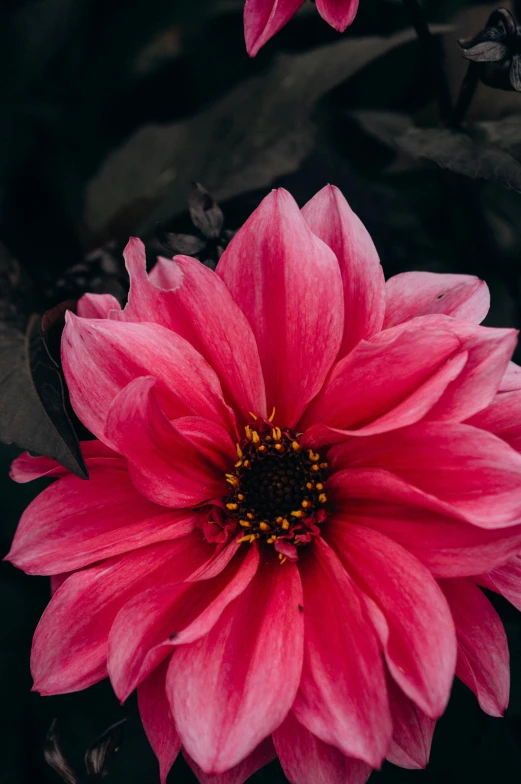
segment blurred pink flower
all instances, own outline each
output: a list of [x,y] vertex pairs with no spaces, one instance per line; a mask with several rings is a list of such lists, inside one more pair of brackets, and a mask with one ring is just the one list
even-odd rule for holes
[[[246,0],[244,12],[244,24],[246,47],[250,56],[255,56],[263,45],[285,25],[304,3],[306,0]],[[328,24],[341,33],[353,22],[357,12],[359,0],[316,0],[316,6],[319,13]]]
[[46,695],[80,690],[108,676],[121,701],[137,688],[141,715],[164,780],[181,747],[201,783],[239,784],[276,755],[292,784],[362,784],[385,759],[409,769],[427,765],[435,721],[445,710],[455,673],[474,691],[484,711],[499,717],[507,706],[509,687],[508,647],[501,621],[478,585],[496,590],[521,605],[521,370],[509,362],[516,343],[515,330],[479,327],[490,304],[486,285],[474,277],[411,272],[384,281],[376,250],[367,232],[337,189],[327,186],[300,211],[287,191],[272,191],[233,239],[214,273],[193,258],[160,259],[148,276],[142,242],[132,238],[124,253],[132,285],[124,311],[111,296],[84,295],[76,316],[69,312],[62,342],[63,365],[74,411],[97,439],[82,444],[91,479],[84,483],[51,460],[23,455],[12,465],[13,479],[22,482],[41,476],[59,478],[30,504],[22,518],[8,558],[28,573],[52,576],[55,592],[35,632],[32,658],[35,689]]

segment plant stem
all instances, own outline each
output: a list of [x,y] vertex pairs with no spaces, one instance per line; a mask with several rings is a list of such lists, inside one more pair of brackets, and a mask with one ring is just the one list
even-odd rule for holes
[[449,125],[453,114],[452,100],[448,82],[443,66],[436,40],[432,34],[419,4],[418,0],[403,0],[404,5],[423,48],[436,94],[442,120],[445,125]]
[[461,85],[455,108],[450,123],[451,127],[458,128],[465,117],[474,96],[478,83],[478,77],[476,63],[470,62],[466,73]]

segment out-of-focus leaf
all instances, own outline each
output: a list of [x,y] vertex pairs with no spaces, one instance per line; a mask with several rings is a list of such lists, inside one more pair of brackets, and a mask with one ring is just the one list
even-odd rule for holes
[[111,757],[118,751],[122,741],[122,727],[126,723],[127,719],[122,720],[111,726],[90,746],[85,755],[85,765],[88,777],[98,777],[101,779],[107,775],[107,767]]
[[14,443],[21,448],[51,457],[82,478],[87,478],[88,474],[67,408],[66,393],[59,367],[51,355],[50,342],[46,344],[45,333],[52,329],[51,325],[63,315],[63,311],[58,308],[45,315],[45,323],[37,316],[31,316],[25,335],[15,329],[0,324],[0,440],[8,444]]
[[[314,146],[316,128],[311,116],[313,108],[324,95],[348,79],[366,65],[394,48],[413,40],[414,32],[407,30],[389,37],[344,38],[331,45],[323,46],[302,54],[281,54],[273,60],[267,71],[244,82],[215,104],[188,120],[164,125],[149,125],[141,129],[110,156],[87,190],[85,222],[93,232],[98,232],[126,205],[134,203],[145,194],[153,205],[150,213],[137,230],[142,233],[183,209],[185,196],[194,177],[202,182],[221,200],[258,188],[269,186],[276,177],[295,171]],[[445,32],[446,26],[438,26],[434,32]],[[217,139],[219,154],[214,154]]]
[[47,763],[67,784],[78,784],[78,779],[74,771],[69,764],[63,753],[59,740],[59,736],[58,721],[54,719],[47,734],[44,749],[44,756]]

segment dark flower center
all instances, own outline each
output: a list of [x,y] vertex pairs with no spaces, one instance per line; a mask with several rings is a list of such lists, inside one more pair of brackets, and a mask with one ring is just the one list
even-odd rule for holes
[[302,447],[298,434],[287,428],[281,429],[268,420],[257,418],[245,428],[246,437],[237,444],[238,459],[233,473],[227,474],[226,478],[232,489],[226,500],[227,514],[245,530],[241,541],[253,541],[261,539],[275,546],[282,563],[287,559],[297,560],[297,547],[307,543],[320,532],[319,525],[325,520],[327,499],[325,485],[328,466],[318,452]]

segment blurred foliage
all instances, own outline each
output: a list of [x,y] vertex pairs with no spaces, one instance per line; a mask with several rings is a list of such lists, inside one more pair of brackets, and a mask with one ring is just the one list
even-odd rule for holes
[[[123,295],[126,283],[120,253],[129,233],[142,235],[151,257],[187,243],[202,259],[213,258],[271,187],[285,186],[301,205],[328,181],[339,186],[374,237],[387,276],[411,269],[477,274],[486,280],[493,294],[489,325],[521,327],[521,95],[478,85],[465,119],[455,128],[442,127],[428,65],[399,0],[363,0],[355,24],[341,37],[321,21],[311,2],[251,61],[245,53],[242,28],[242,0],[4,0],[0,9],[0,239],[8,249],[0,251],[0,320],[12,331],[8,351],[19,352],[29,318],[87,290]],[[127,716],[121,752],[110,760],[108,783],[151,784],[158,781],[157,765],[142,730],[134,698],[121,708],[106,681],[79,694],[42,698],[30,692],[29,655],[32,634],[49,596],[48,580],[26,576],[3,563],[0,592],[3,622],[0,686],[6,725],[2,735],[1,782],[56,784],[60,778],[44,761],[45,738],[54,717],[60,721],[60,744],[72,769],[82,771],[85,752],[108,727]],[[471,692],[457,683],[448,711],[436,729],[431,763],[425,772],[405,771],[387,764],[370,782],[519,782],[521,774],[521,627],[519,614],[502,601],[493,599],[507,627],[512,657],[512,697],[506,720],[493,719],[481,713]],[[468,67],[456,39],[473,37],[483,27],[495,6],[471,0],[427,0],[422,4],[444,61],[454,101]],[[6,553],[21,511],[44,484],[16,486],[8,479],[8,464],[18,451],[13,447],[0,448],[1,544]],[[208,228],[196,232],[187,206],[191,179],[203,183],[219,201],[225,216],[225,230],[207,252]],[[253,777],[252,782],[285,782],[279,766],[275,763]],[[20,352],[12,361],[26,376],[25,388],[33,390],[34,368]],[[180,757],[168,780],[193,783],[194,777]],[[13,400],[21,409],[23,396],[15,382]],[[54,404],[61,385],[56,377],[50,387]],[[521,0],[511,8],[521,17]]]

